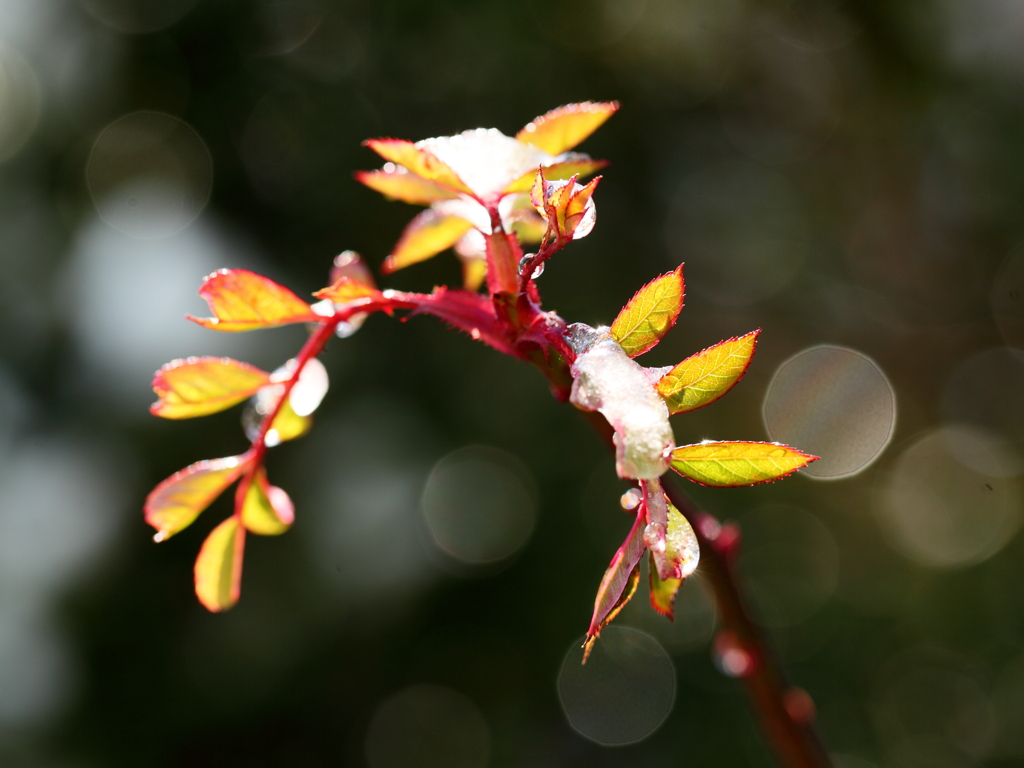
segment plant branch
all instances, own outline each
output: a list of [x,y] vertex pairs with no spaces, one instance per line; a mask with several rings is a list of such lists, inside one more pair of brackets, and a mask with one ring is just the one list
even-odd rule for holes
[[662,479],[664,489],[671,501],[689,520],[697,537],[701,555],[700,568],[711,584],[720,613],[722,627],[716,640],[716,653],[739,653],[730,672],[742,679],[752,708],[757,716],[764,735],[774,750],[781,764],[787,768],[827,768],[831,762],[814,727],[814,704],[805,690],[789,686],[779,661],[765,633],[753,620],[735,564],[740,542],[739,527],[732,523],[722,525],[711,515],[699,509],[679,487],[674,477],[666,477]]
[[[814,705],[808,694],[801,689],[790,686],[784,675],[780,662],[766,635],[753,619],[736,563],[740,542],[739,528],[733,523],[720,524],[716,518],[699,508],[679,486],[676,477],[668,475],[662,477],[662,486],[674,506],[681,511],[693,527],[700,549],[700,569],[711,585],[721,619],[721,629],[716,640],[716,653],[739,654],[729,657],[735,666],[728,668],[730,674],[741,679],[763,734],[784,768],[829,768],[831,762],[814,727]],[[613,450],[612,428],[606,419],[597,412],[583,410],[583,415]]]

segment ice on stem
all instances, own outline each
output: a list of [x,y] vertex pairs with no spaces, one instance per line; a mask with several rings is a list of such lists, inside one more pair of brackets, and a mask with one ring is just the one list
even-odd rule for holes
[[568,327],[566,339],[577,355],[571,371],[574,380],[570,399],[572,403],[583,410],[600,412],[614,429],[617,474],[622,478],[651,479],[660,477],[669,467],[674,441],[667,407],[642,366],[632,360],[610,334],[608,327],[592,328],[584,324],[574,324]]

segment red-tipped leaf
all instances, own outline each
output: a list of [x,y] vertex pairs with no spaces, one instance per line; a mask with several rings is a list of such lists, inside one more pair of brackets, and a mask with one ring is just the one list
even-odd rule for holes
[[220,524],[211,532],[203,544],[194,566],[195,592],[202,605],[212,612],[220,612],[230,608],[239,600],[243,556],[245,531],[239,524],[238,518],[233,516]]
[[222,269],[206,278],[198,293],[206,300],[214,317],[210,318],[199,318],[187,316],[190,320],[210,329],[229,332],[246,331],[295,323],[318,322],[323,319],[314,313],[310,305],[283,286],[267,278],[249,271],[240,269],[230,270]]
[[672,454],[672,467],[677,473],[701,485],[717,487],[740,487],[775,481],[800,469],[819,458],[781,444],[766,442],[725,441],[721,442],[708,442],[676,448]]
[[611,334],[620,344],[630,357],[635,357],[647,351],[657,344],[675,323],[684,301],[684,282],[681,265],[677,269],[656,278],[639,290],[620,312],[611,326]]
[[227,358],[205,357],[192,357],[172,361],[155,373],[152,387],[160,399],[149,408],[151,413],[162,418],[179,419],[203,416],[225,410],[251,396],[270,381],[268,373],[246,363]]
[[406,226],[392,252],[384,262],[382,270],[387,274],[428,259],[444,250],[453,246],[472,226],[469,222],[459,216],[438,213],[430,208],[419,214]]
[[645,515],[641,507],[627,537],[613,557],[602,579],[597,592],[592,618],[584,647],[584,664],[601,630],[614,618],[632,595],[639,579],[637,567],[645,549],[644,539]]
[[248,465],[248,459],[245,455],[211,460],[206,460],[195,463],[169,477],[156,486],[147,496],[144,507],[145,521],[159,531],[155,538],[159,541],[165,540],[189,526],[196,518],[206,508],[238,478]]
[[721,342],[688,358],[676,366],[657,382],[656,387],[668,406],[670,413],[675,414],[691,411],[709,404],[726,394],[746,373],[755,350],[759,330]]
[[279,535],[288,530],[294,520],[294,506],[289,496],[283,489],[269,484],[264,470],[260,467],[249,486],[242,506],[241,521],[247,531],[260,535]]
[[618,102],[584,102],[565,105],[536,118],[525,126],[515,137],[520,140],[533,145],[552,155],[557,155],[572,149],[583,141],[620,108]]
[[404,168],[424,180],[432,182],[456,193],[474,194],[471,190],[450,167],[427,150],[416,147],[414,143],[405,140],[391,139],[372,139],[364,142],[365,146],[369,147],[386,160]]
[[398,200],[412,204],[427,205],[441,200],[458,198],[457,192],[421,177],[399,166],[394,170],[363,171],[355,173],[355,178],[368,187],[383,194],[388,198]]

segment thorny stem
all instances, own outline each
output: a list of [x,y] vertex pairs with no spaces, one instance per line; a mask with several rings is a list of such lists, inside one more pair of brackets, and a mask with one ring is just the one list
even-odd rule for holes
[[[829,768],[832,764],[814,727],[814,705],[808,694],[801,689],[789,686],[779,660],[766,635],[754,620],[746,599],[746,591],[735,563],[740,543],[739,528],[733,523],[720,524],[711,514],[699,509],[679,487],[674,477],[667,475],[662,478],[663,488],[674,506],[682,512],[694,529],[701,552],[700,569],[710,583],[721,618],[721,628],[716,641],[716,651],[744,654],[737,659],[742,665],[733,670],[741,680],[764,735],[784,768]],[[598,412],[582,413],[611,447],[612,443],[612,428]]]
[[758,718],[763,732],[782,764],[788,768],[826,768],[831,762],[814,727],[814,709],[812,700],[802,689],[790,687],[778,659],[765,634],[752,618],[735,562],[739,547],[739,529],[733,524],[720,525],[713,516],[697,508],[691,499],[678,488],[674,478],[665,476],[662,480],[665,493],[692,525],[700,547],[700,568],[711,584],[720,613],[722,626],[717,643],[746,655],[746,664],[741,675],[750,703]]
[[[766,635],[754,621],[735,562],[739,547],[739,528],[733,524],[720,525],[713,516],[699,509],[675,483],[674,478],[666,477],[661,481],[669,498],[691,523],[700,546],[701,568],[712,587],[723,625],[716,640],[717,653],[733,652],[741,663],[728,671],[741,678],[764,735],[784,768],[828,768],[832,765],[814,728],[814,704],[805,691],[790,686]],[[552,313],[543,313],[538,303],[533,301],[532,275],[534,268],[565,244],[556,239],[544,242],[515,282],[519,295],[494,291],[491,296],[496,312],[494,335],[505,335],[510,349],[536,366],[549,381],[554,396],[566,401],[573,382],[569,370],[575,356],[564,340],[565,322]],[[430,310],[423,301],[431,297],[391,292],[384,303],[337,307],[334,315],[320,322],[297,356],[292,374],[282,385],[282,394],[264,420],[248,454],[250,465],[237,488],[236,514],[240,514],[245,495],[266,453],[266,436],[308,361],[320,353],[340,322],[357,312],[402,309],[416,309],[434,314],[451,323],[461,325],[456,317]],[[597,431],[612,445],[612,427],[596,412],[583,412]],[[526,332],[545,318],[549,320],[541,337]],[[523,308],[516,318],[508,316],[510,298]],[[492,212],[495,234],[502,233],[496,210]],[[515,235],[504,235],[512,242]]]

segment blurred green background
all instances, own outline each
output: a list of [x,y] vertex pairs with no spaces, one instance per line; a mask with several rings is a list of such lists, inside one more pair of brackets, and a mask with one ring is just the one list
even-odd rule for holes
[[[1017,0],[933,0],[919,4],[820,0],[528,0],[513,4],[400,0],[3,0],[0,12],[0,765],[13,767],[206,766],[771,766],[737,683],[716,671],[710,647],[714,615],[699,575],[685,585],[674,626],[654,615],[640,594],[626,611],[604,644],[640,665],[632,684],[582,684],[596,741],[627,741],[653,733],[632,746],[602,747],[574,731],[558,698],[562,661],[583,635],[603,569],[628,528],[610,456],[574,409],[554,402],[536,372],[421,317],[404,324],[379,316],[322,355],[333,384],[309,436],[271,451],[268,472],[296,501],[295,529],[279,539],[249,538],[241,603],[227,615],[208,615],[192,596],[191,565],[205,534],[230,511],[223,498],[173,541],[155,546],[140,507],[152,485],[188,463],[242,451],[238,410],[180,424],[149,416],[151,372],[174,357],[223,353],[272,370],[302,345],[303,328],[218,336],[181,319],[205,309],[195,290],[214,268],[243,267],[266,273],[304,295],[325,285],[333,256],[355,248],[377,267],[416,208],[385,200],[351,178],[380,161],[359,142],[380,135],[417,140],[486,125],[511,135],[533,117],[568,101],[619,99],[623,108],[580,149],[612,162],[597,193],[598,224],[591,236],[559,254],[539,281],[547,306],[573,322],[606,323],[642,283],[686,260],[687,304],[675,329],[643,363],[666,366],[726,337],[764,329],[750,374],[722,402],[673,420],[677,439],[780,439],[823,455],[817,474],[744,490],[691,489],[707,510],[743,525],[749,589],[794,681],[815,697],[822,735],[841,768],[943,768],[1024,765],[1024,548],[1020,536],[1024,457],[1024,6]],[[386,279],[385,286],[420,290],[459,281],[458,260],[446,254]],[[629,739],[601,730],[636,718]]]

